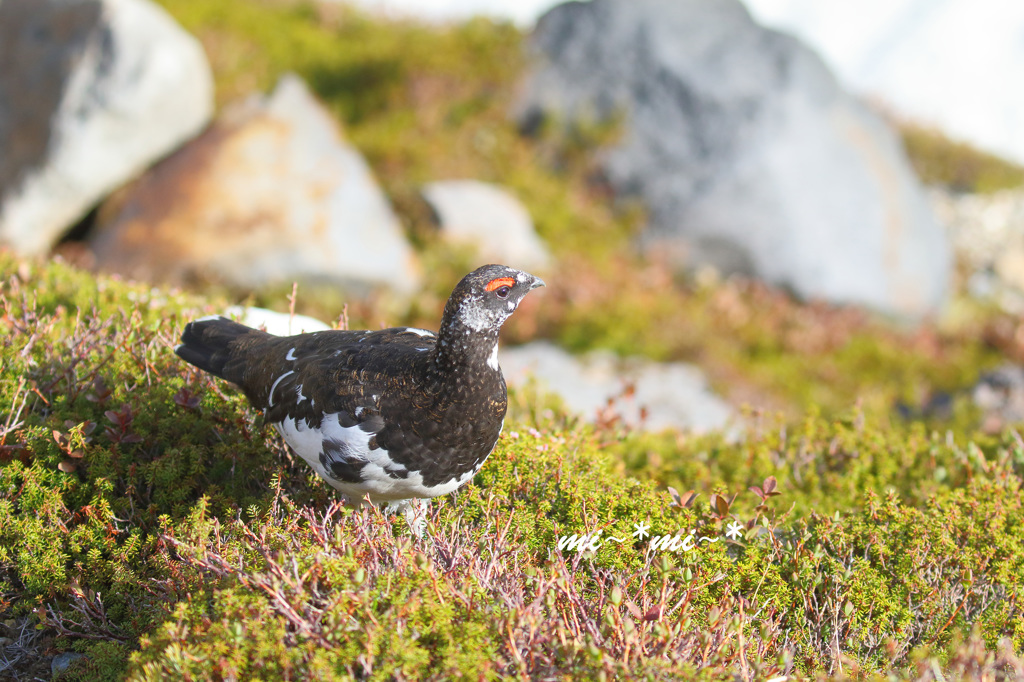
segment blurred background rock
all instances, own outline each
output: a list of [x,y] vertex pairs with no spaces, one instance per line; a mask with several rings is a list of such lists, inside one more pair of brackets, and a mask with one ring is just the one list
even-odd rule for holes
[[112,191],[201,131],[209,122],[213,109],[213,77],[199,42],[181,28],[160,7],[145,0],[118,2],[74,2],[6,0],[0,7],[0,239],[23,254],[44,254]]
[[[83,266],[144,280],[204,290],[245,306],[285,307],[294,281],[304,293],[292,306],[327,321],[351,314],[354,325],[431,324],[459,274],[487,260],[539,271],[552,284],[544,301],[529,301],[507,332],[513,341],[549,339],[570,352],[602,350],[691,366],[735,406],[843,405],[852,400],[921,402],[967,390],[981,373],[1023,356],[1024,264],[1024,91],[1009,86],[1023,56],[1024,10],[1010,2],[824,2],[785,0],[594,0],[587,3],[364,0],[355,4],[282,0],[1,0],[0,5],[0,243],[24,256],[57,254]],[[536,344],[537,358],[515,357],[538,371],[575,358]],[[693,404],[707,389],[701,376],[677,383],[683,404]],[[620,395],[631,381],[625,369],[598,402]],[[548,372],[563,377],[587,370],[585,364]]]

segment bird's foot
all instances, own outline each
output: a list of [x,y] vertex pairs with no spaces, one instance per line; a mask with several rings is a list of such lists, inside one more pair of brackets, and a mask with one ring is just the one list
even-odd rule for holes
[[402,513],[414,535],[418,538],[423,538],[426,527],[430,500],[426,499],[412,498],[414,499],[399,500],[388,504],[386,510],[388,514],[395,514]]

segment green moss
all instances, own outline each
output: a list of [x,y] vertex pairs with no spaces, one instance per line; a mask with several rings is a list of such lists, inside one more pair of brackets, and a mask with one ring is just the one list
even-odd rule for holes
[[925,183],[944,186],[955,191],[987,193],[1005,189],[1017,189],[1024,185],[1024,167],[983,151],[964,143],[951,140],[937,130],[904,123],[901,128],[904,145],[914,168]]
[[932,494],[961,488],[999,461],[1020,471],[1024,469],[1024,458],[1015,434],[1007,434],[1001,438],[974,434],[971,441],[960,440],[950,432],[929,432],[923,423],[872,421],[856,410],[846,418],[824,419],[812,411],[798,424],[764,416],[755,427],[756,436],[736,443],[717,433],[699,437],[674,434],[626,433],[605,447],[622,459],[629,474],[668,486],[709,494],[722,484],[730,490],[745,490],[773,475],[797,514],[813,511],[826,514],[855,507],[865,491],[882,495],[893,491],[913,505],[922,505]]

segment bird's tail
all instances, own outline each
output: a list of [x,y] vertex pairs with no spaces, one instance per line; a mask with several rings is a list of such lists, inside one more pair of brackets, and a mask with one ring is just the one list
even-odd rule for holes
[[220,316],[212,316],[196,320],[186,325],[181,338],[182,343],[175,347],[175,353],[189,363],[205,371],[237,384],[242,382],[241,370],[245,366],[232,362],[232,343],[241,337],[253,333],[260,334],[260,332],[249,327]]

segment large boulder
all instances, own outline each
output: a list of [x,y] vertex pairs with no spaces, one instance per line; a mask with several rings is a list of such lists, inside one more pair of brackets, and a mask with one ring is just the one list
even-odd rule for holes
[[817,56],[793,38],[756,25],[738,0],[597,0],[560,5],[541,18],[532,40],[541,60],[526,87],[518,113],[525,128],[549,117],[566,122],[622,119],[622,138],[600,156],[603,169],[618,197],[640,197],[650,214],[642,246],[683,266],[711,264],[726,272],[752,275],[789,288],[802,297],[864,305],[899,316],[915,317],[935,310],[944,301],[950,274],[950,249],[895,136],[875,114],[841,90]]
[[202,47],[161,9],[147,0],[3,0],[0,4],[0,242],[26,255],[46,252],[103,197],[196,134],[208,123],[213,111],[213,80]]
[[550,263],[550,256],[545,245],[536,234],[530,214],[519,200],[502,187],[475,180],[448,180],[429,183],[422,188],[423,196],[435,213],[442,236],[451,241],[471,245],[480,261],[501,262],[522,269],[544,271]]
[[197,277],[248,288],[295,280],[331,283],[359,288],[382,286],[406,293],[417,287],[420,277],[418,263],[389,204],[360,153],[343,140],[339,126],[297,76],[285,76],[269,97],[253,97],[228,109],[203,135],[152,169],[99,216],[93,245],[97,267],[151,280],[184,281]]

